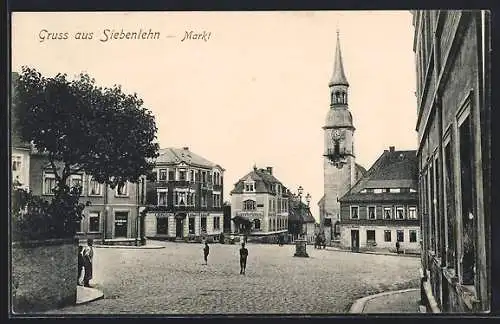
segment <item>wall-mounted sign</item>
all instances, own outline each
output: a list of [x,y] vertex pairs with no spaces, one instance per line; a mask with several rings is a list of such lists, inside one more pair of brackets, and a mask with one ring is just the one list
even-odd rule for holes
[[254,212],[248,211],[238,211],[240,212],[236,212],[236,216],[247,217],[263,217],[263,212],[258,212],[252,211]]

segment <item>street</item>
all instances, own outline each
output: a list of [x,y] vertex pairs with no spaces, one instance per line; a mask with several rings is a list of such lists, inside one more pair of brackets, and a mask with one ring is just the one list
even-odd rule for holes
[[353,253],[329,250],[317,250],[308,245],[309,258],[294,258],[295,246],[291,245],[286,246],[251,244],[247,245],[249,252],[246,275],[239,275],[239,245],[211,244],[208,265],[203,265],[203,244],[159,242],[149,241],[148,244],[165,245],[164,249],[129,249],[95,248],[93,285],[104,292],[104,298],[87,304],[51,311],[47,314],[165,314],[292,313],[345,313],[357,298],[385,291],[418,287],[419,282],[418,267],[420,258]]

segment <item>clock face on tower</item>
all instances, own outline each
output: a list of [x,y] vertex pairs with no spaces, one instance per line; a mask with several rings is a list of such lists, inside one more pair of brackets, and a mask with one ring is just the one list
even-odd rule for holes
[[335,141],[339,141],[337,140],[341,139],[341,134],[340,130],[336,129],[332,132],[332,139]]

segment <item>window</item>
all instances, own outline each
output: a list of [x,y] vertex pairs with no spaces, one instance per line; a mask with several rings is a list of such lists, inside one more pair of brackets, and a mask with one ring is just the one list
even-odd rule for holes
[[384,241],[386,242],[390,242],[392,241],[391,236],[391,231],[389,230],[385,230],[384,233]]
[[396,207],[396,219],[397,219],[401,220],[404,219],[404,208],[403,206],[400,206]]
[[119,196],[128,196],[128,183],[126,182],[122,184],[118,184],[116,188],[116,195]]
[[374,189],[374,193],[378,193],[376,194],[381,193],[382,193],[382,189],[376,188],[378,189]]
[[195,219],[194,217],[190,217],[189,220],[188,229],[189,227],[189,234],[195,234]]
[[417,242],[417,231],[415,230],[410,230],[409,233],[410,238],[410,242]]
[[397,241],[400,242],[404,242],[404,231],[402,230],[397,230]]
[[416,207],[409,207],[408,210],[408,219],[417,219]]
[[202,183],[206,183],[207,177],[206,171],[202,171]]
[[214,217],[213,229],[215,230],[219,230],[220,228],[220,218],[221,217],[218,216]]
[[167,170],[165,169],[160,169],[159,172],[159,180],[162,181],[166,181],[167,179]]
[[182,181],[186,181],[186,170],[180,170],[179,173],[179,180]]
[[186,206],[186,192],[182,192],[176,191],[175,194],[175,205],[178,206]]
[[96,181],[91,177],[88,178],[90,178],[89,185],[89,195],[94,196],[101,196],[102,194],[102,184],[101,184]]
[[447,267],[451,268],[455,268],[456,256],[456,250],[455,246],[456,242],[455,237],[455,197],[453,169],[453,157],[451,149],[451,144],[447,143],[444,150],[444,160],[445,168],[444,172],[445,200],[446,215],[447,229],[447,254],[446,258],[447,262]]
[[207,193],[205,192],[203,192],[201,198],[201,203],[202,207],[207,207]]
[[90,212],[89,215],[89,226],[88,231],[91,232],[99,232],[100,226],[100,216],[99,212]]
[[221,202],[220,195],[221,197],[220,193],[214,193],[213,195],[212,193],[213,201],[213,207],[221,207]]
[[13,155],[12,158],[12,171],[20,171],[22,166],[22,156],[18,155]]
[[389,189],[391,193],[400,193],[401,191],[401,189],[399,188],[391,188]]
[[416,189],[410,188],[409,187],[409,192],[414,193],[418,192],[417,191]]
[[70,178],[70,184],[69,184],[71,188],[76,187],[82,187],[83,183],[83,175],[79,174],[75,175],[71,175]]
[[207,219],[206,217],[202,217],[201,220],[201,231],[204,233],[206,233],[207,229]]
[[128,212],[124,211],[118,211],[116,212],[115,213],[115,226],[114,233],[116,238],[121,237],[128,237]]
[[376,210],[375,206],[369,206],[368,209],[368,218],[371,219],[376,219]]
[[474,208],[473,204],[474,198],[474,177],[473,173],[474,169],[473,163],[474,150],[471,125],[469,116],[467,116],[459,128],[459,152],[460,174],[460,193],[462,220],[462,242],[463,246],[462,273],[462,283],[466,285],[470,285],[474,284],[474,273],[476,253],[474,245],[474,236],[476,230],[474,222]]
[[392,208],[390,207],[384,207],[384,219],[391,219],[392,217]]
[[56,181],[55,174],[51,173],[46,173],[44,174],[44,178],[43,193],[46,195],[50,195],[54,194],[54,190],[56,186]]
[[168,180],[170,181],[174,181],[175,179],[175,170],[169,170],[168,175]]
[[251,200],[247,200],[243,202],[243,210],[255,210],[255,201]]
[[168,234],[168,218],[166,217],[161,217],[157,218],[157,234],[161,234],[165,235]]
[[167,189],[165,188],[159,188],[157,189],[158,205],[161,206],[166,206],[167,204]]
[[356,206],[351,206],[351,219],[358,219],[358,208],[360,207]]
[[367,242],[370,243],[375,243],[376,239],[375,241],[375,230],[367,230],[366,232],[367,238]]
[[76,232],[82,232],[82,224],[81,219],[79,219],[75,222]]
[[250,192],[254,192],[255,190],[254,183],[245,183],[245,190],[243,191]]
[[194,182],[194,178],[195,180],[194,175],[194,170],[190,170],[190,181],[193,182]]

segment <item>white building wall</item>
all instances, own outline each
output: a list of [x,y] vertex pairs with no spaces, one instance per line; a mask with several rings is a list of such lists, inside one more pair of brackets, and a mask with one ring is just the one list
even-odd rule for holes
[[144,226],[145,224],[145,233],[146,237],[151,237],[156,235],[157,226],[156,215],[153,213],[147,213],[145,219]]

